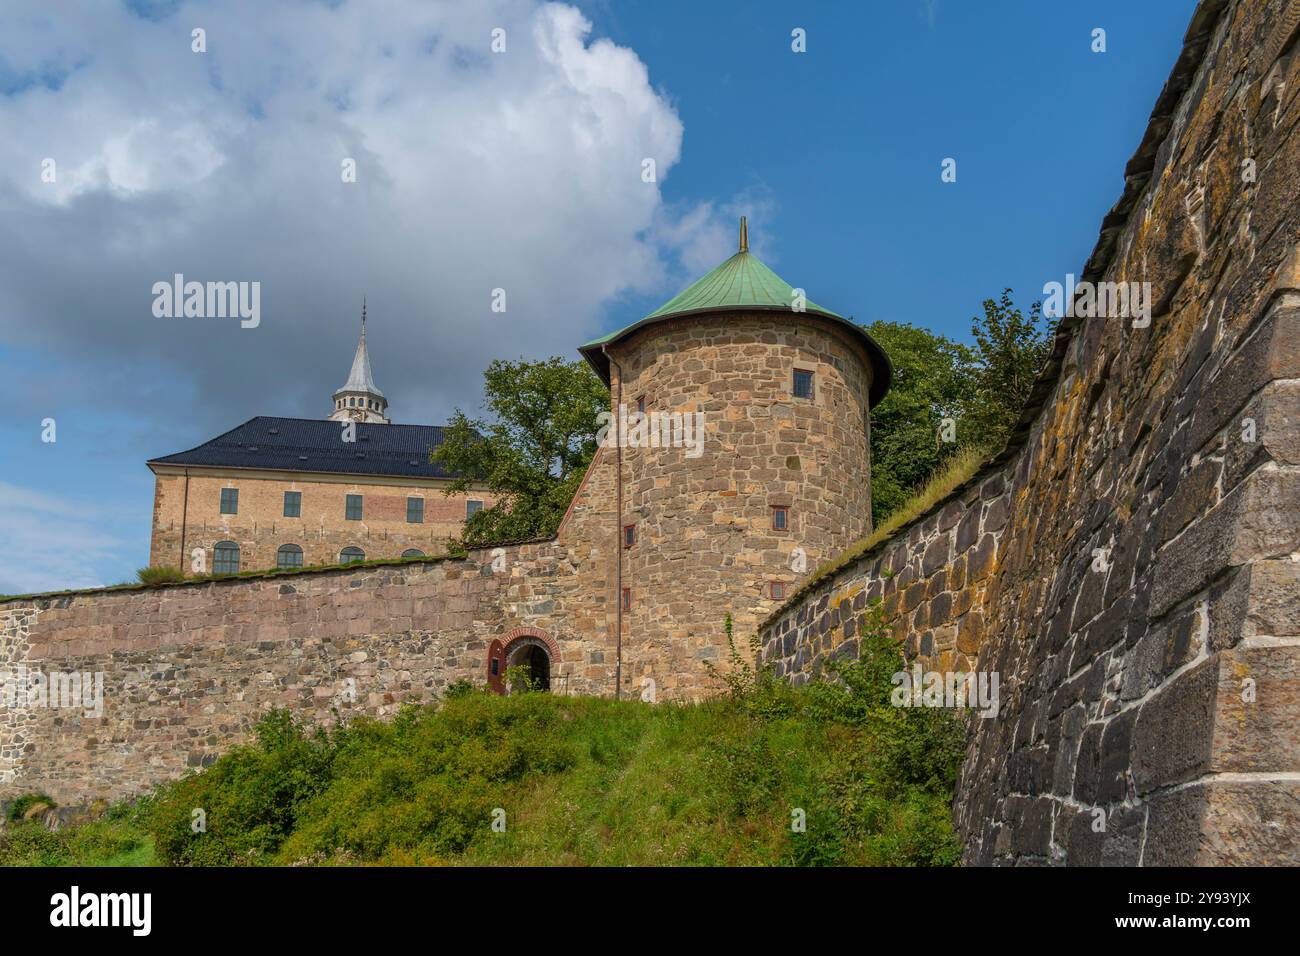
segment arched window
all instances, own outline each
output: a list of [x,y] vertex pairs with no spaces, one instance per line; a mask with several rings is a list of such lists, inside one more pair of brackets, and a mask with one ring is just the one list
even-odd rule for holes
[[295,544],[286,544],[279,547],[277,551],[277,568],[301,568],[303,564],[303,551],[301,547]]
[[340,563],[350,563],[364,561],[365,557],[364,551],[360,547],[350,546],[340,551]]
[[240,552],[238,544],[232,541],[223,541],[216,544],[214,550],[214,558],[213,573],[218,574],[232,574],[239,572],[240,560]]
[[425,556],[423,551],[416,549],[409,549],[404,551],[403,550],[401,557],[407,558],[410,557],[420,557]]

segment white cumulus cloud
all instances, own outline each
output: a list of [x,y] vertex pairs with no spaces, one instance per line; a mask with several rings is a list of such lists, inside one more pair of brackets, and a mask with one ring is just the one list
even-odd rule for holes
[[[430,421],[479,400],[482,370],[492,358],[566,354],[600,331],[601,308],[628,291],[674,293],[683,268],[706,269],[732,250],[727,204],[668,208],[660,187],[682,155],[683,123],[634,50],[592,36],[590,23],[573,6],[525,0],[343,2],[235,0],[225,3],[19,2],[0,7],[0,283],[7,293],[0,311],[6,342],[53,354],[77,375],[77,399],[91,406],[137,407],[167,432],[188,421],[199,440],[255,414],[325,415],[350,362],[362,294],[368,297],[374,370],[398,421]],[[195,281],[260,281],[262,320],[255,330],[221,319],[155,319],[150,289],[178,272]],[[207,53],[191,51],[191,30],[205,30]],[[489,309],[497,288],[506,290],[506,314]],[[342,181],[344,160],[356,161],[356,183]],[[654,159],[658,182],[641,179],[645,159]],[[505,53],[489,47],[496,29],[505,30]],[[42,181],[45,159],[54,159],[57,179]],[[161,382],[171,400],[154,400]]]

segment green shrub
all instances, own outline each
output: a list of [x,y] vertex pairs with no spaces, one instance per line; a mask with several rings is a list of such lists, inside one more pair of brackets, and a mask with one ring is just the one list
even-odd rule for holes
[[878,600],[870,605],[859,639],[857,659],[834,658],[827,662],[826,673],[832,679],[806,684],[808,714],[835,727],[830,739],[839,752],[820,779],[820,823],[792,841],[792,859],[801,864],[839,862],[847,860],[864,865],[955,865],[961,851],[952,827],[950,806],[964,750],[964,727],[958,716],[944,709],[899,707],[892,705],[893,675],[907,668],[900,644],[891,634]]
[[140,568],[136,571],[139,583],[150,585],[177,582],[184,580],[184,575],[182,571],[174,567],[166,566]]
[[[35,819],[13,821],[0,834],[0,866],[99,866],[129,864],[136,865],[149,861],[151,850],[145,826],[150,800],[111,805],[97,818],[55,831],[47,830],[42,821]],[[28,807],[49,799],[32,795],[34,799],[25,802]]]
[[468,679],[462,677],[450,683],[443,692],[443,696],[444,700],[448,700],[482,691],[480,687]]
[[58,803],[43,793],[29,793],[18,796],[9,806],[6,815],[7,822],[14,822],[23,820],[27,812],[34,806],[41,805],[48,809],[56,808]]
[[0,866],[58,866],[67,865],[72,861],[61,833],[48,831],[40,821],[29,820],[10,824],[0,836]]
[[528,777],[560,774],[574,764],[577,758],[558,733],[557,699],[540,693],[508,698],[485,694],[453,695],[439,712],[429,708],[408,710],[391,724],[369,723],[342,748],[335,762],[336,779],[303,810],[301,825],[280,853],[280,862],[337,857],[376,862],[395,849],[422,859],[440,859],[464,852],[476,837],[491,834],[492,811],[503,804],[510,787]]
[[232,749],[203,773],[187,776],[162,789],[150,825],[160,860],[171,865],[230,865],[259,863],[276,851],[295,825],[300,808],[327,785],[331,763],[344,730],[333,740],[322,729],[308,735],[287,711],[271,711],[256,725],[256,743]]
[[757,634],[751,635],[748,644],[749,654],[743,654],[736,646],[733,621],[729,612],[724,619],[724,629],[728,650],[728,670],[720,671],[711,661],[704,661],[704,667],[715,683],[725,690],[728,699],[742,707],[751,716],[770,719],[788,715],[795,707],[790,684],[776,678],[770,665],[759,665],[761,647]]
[[714,791],[718,796],[726,813],[733,817],[742,818],[757,814],[768,807],[777,791],[781,780],[779,764],[760,725],[738,740],[726,739],[719,741],[716,749],[705,757]]

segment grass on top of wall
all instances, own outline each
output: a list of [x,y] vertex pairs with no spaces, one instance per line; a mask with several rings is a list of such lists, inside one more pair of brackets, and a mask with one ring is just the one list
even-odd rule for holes
[[916,489],[912,496],[874,529],[870,535],[849,546],[829,561],[819,566],[813,573],[766,621],[775,620],[800,601],[804,595],[829,578],[869,553],[894,536],[897,532],[928,512],[976,474],[989,453],[988,448],[972,447],[957,452]]
[[[745,654],[735,653],[715,699],[690,705],[525,693],[502,697],[461,684],[437,706],[409,707],[389,722],[361,718],[332,731],[309,730],[284,711],[271,712],[258,727],[255,742],[231,749],[205,770],[182,777],[108,820],[51,834],[34,821],[16,825],[0,838],[0,865],[96,862],[175,865],[953,865],[960,856],[949,809],[964,743],[962,723],[948,710],[890,706],[890,675],[903,667],[901,651],[882,625],[864,630],[862,660],[831,664],[840,681],[813,681],[796,689],[748,666]],[[201,832],[195,832],[195,807],[206,811]]]
[[[464,559],[468,556],[468,550],[454,544],[444,554],[407,557],[390,557],[340,563],[307,565],[299,568],[278,568],[252,569],[235,573],[184,573],[172,567],[147,568],[136,571],[140,580],[96,587],[9,595],[0,594],[0,603],[21,600],[44,599],[87,594],[126,591],[140,591],[166,587],[175,587],[219,581],[269,578],[343,570],[352,570],[412,564],[425,564]],[[476,545],[469,549],[477,551],[546,542],[551,538],[526,538]]]
[[172,568],[159,568],[141,569],[142,580],[98,587],[0,596],[0,602],[19,600],[30,600],[95,593],[150,590],[158,588],[183,586],[220,581],[271,578],[340,570],[354,570],[396,565],[434,563],[465,558],[465,552],[450,552],[445,554],[373,559],[343,563],[309,565],[297,568],[278,568],[256,569],[232,573],[183,574]]

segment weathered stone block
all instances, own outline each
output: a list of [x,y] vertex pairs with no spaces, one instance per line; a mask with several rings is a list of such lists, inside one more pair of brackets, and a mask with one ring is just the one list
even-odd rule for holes
[[1263,779],[1255,781],[1228,782],[1208,781],[1158,793],[1151,798],[1145,849],[1142,861],[1143,866],[1248,866],[1253,865],[1300,866],[1300,781]]
[[956,553],[963,553],[973,545],[979,533],[980,508],[976,507],[967,512],[958,525],[955,542]]
[[1130,710],[1118,714],[1107,723],[1101,740],[1101,759],[1097,795],[1098,804],[1111,804],[1125,801],[1130,787],[1130,769],[1132,764],[1131,745],[1136,711]]
[[1133,738],[1133,771],[1138,794],[1145,794],[1155,789],[1186,781],[1208,770],[1210,766],[1215,704],[1218,686],[1218,660],[1211,658],[1180,675],[1140,706]]
[[1300,500],[1300,473],[1261,470],[1253,473],[1217,505],[1193,523],[1159,552],[1154,574],[1150,613],[1154,618],[1163,615],[1177,602],[1200,590],[1231,566],[1288,554],[1296,545],[1296,528],[1295,502]]
[[1132,867],[1139,865],[1146,824],[1146,809],[1140,806],[1134,807],[1122,807],[1111,810],[1105,819],[1105,830],[1100,863],[1104,866]]
[[1239,646],[1219,655],[1219,679],[1211,763],[1211,770],[1220,773],[1289,773],[1300,767],[1300,646],[1292,644]]
[[1102,850],[1106,834],[1094,828],[1094,815],[1090,812],[1063,804],[1058,806],[1055,828],[1055,841],[1060,852],[1061,862],[1070,866],[1097,866],[1101,864]]
[[1081,738],[1074,772],[1073,797],[1080,804],[1091,806],[1097,803],[1100,790],[1102,766],[1102,758],[1101,743],[1106,725],[1099,723],[1090,723],[1084,728]]

